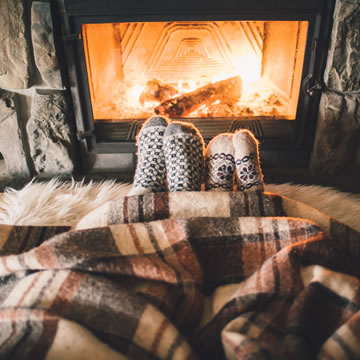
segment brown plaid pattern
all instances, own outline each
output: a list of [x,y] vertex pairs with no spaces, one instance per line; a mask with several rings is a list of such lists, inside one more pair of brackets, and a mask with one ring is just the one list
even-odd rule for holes
[[267,216],[286,216],[287,214],[283,208],[282,198],[276,194],[259,192],[167,192],[163,193],[150,193],[138,196],[129,196],[112,200],[84,217],[79,223],[81,229],[117,224],[128,223],[145,222],[170,218],[213,217]]
[[[225,358],[254,359],[356,359],[360,353],[360,300],[359,233],[320,214],[316,214],[322,224],[329,224],[324,230],[311,221],[295,217],[308,209],[273,194],[230,194],[218,217],[212,211],[221,198],[216,196],[213,204],[206,193],[190,193],[196,209],[186,218],[175,217],[174,213],[185,213],[190,201],[186,202],[186,196],[173,197],[168,194],[136,196],[113,202],[112,217],[117,205],[119,224],[79,231],[70,231],[66,228],[40,227],[0,226],[0,359],[85,358],[130,359],[221,359]],[[211,210],[206,216],[201,200]],[[285,209],[292,209],[291,216],[286,216]]]

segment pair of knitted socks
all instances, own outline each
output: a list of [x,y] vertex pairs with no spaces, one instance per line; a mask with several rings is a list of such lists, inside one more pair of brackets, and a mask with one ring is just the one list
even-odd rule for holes
[[206,167],[205,186],[205,190],[214,191],[232,191],[236,180],[238,191],[263,191],[263,182],[259,159],[258,145],[258,141],[250,131],[246,130],[240,130],[234,134],[232,133],[226,133],[220,134],[210,141],[207,147],[205,158]]
[[[192,124],[180,122],[170,122],[166,117],[158,116],[151,118],[145,122],[137,138],[138,148],[138,161],[134,179],[133,187],[128,195],[139,195],[150,192],[172,191],[200,191],[204,164],[204,142],[200,133]],[[258,160],[258,143],[252,134],[246,130],[242,130],[234,134],[220,134],[209,143],[205,153],[206,172],[205,177],[205,190],[216,191],[232,191],[235,177],[235,168],[237,172],[238,187],[239,191],[250,190],[263,190],[262,176]]]
[[195,127],[181,122],[170,122],[166,117],[158,116],[151,118],[145,122],[137,138],[138,150],[138,161],[134,179],[133,187],[128,195],[139,195],[150,192],[159,192],[166,191],[166,182],[169,191],[200,191],[203,168],[203,159],[204,143],[201,135]]

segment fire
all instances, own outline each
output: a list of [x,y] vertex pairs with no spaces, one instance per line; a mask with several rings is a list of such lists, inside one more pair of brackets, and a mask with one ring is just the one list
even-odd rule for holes
[[144,86],[143,86],[136,84],[135,85],[129,88],[128,93],[129,98],[133,100],[134,101],[139,101],[140,96],[144,89]]
[[[243,22],[235,21],[213,22],[180,22],[169,23],[151,23],[87,24],[83,26],[84,47],[89,80],[90,93],[94,119],[112,121],[135,118],[147,118],[159,110],[176,117],[217,117],[226,118],[251,116],[274,117],[289,119],[295,119],[306,40],[307,22],[295,21]],[[184,102],[189,98],[191,103],[185,111],[165,109],[173,103]],[[231,81],[235,81],[236,85],[230,85]],[[228,97],[227,91],[233,95]]]
[[[285,106],[280,93],[276,94],[276,90],[271,88],[271,84],[267,83],[263,79],[250,81],[251,76],[246,76],[247,81],[243,81],[241,97],[236,101],[230,104],[217,98],[205,104],[200,104],[197,108],[186,115],[188,117],[223,117],[246,116],[254,115],[271,116],[278,115]],[[117,99],[110,102],[106,98],[104,102],[98,102],[97,115],[99,118],[114,117],[119,117],[119,113],[122,118],[146,118],[154,114],[154,110],[163,102],[154,98],[143,102],[140,101],[147,86],[147,82],[142,82],[124,86],[119,82],[109,89],[109,93],[116,94]],[[172,86],[177,90],[167,99],[172,99],[190,94],[200,87],[196,82],[187,83],[183,81],[179,81],[179,83]],[[213,81],[207,85],[215,84],[218,82],[215,76]],[[252,80],[257,78],[255,76]]]
[[255,56],[247,55],[249,56],[244,56],[236,60],[237,70],[237,74],[242,78],[243,84],[243,94],[247,93],[251,90],[251,86],[261,80],[261,59]]

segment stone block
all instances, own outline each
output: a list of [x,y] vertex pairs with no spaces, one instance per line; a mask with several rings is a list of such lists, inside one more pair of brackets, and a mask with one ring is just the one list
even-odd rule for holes
[[15,0],[11,1],[0,1],[0,84],[0,88],[15,89],[24,89],[29,87],[31,74],[31,62],[29,46],[26,40],[24,19],[25,19],[23,0]]
[[313,169],[331,174],[338,173],[344,169],[355,163],[356,150],[360,145],[360,125],[357,121],[354,115],[357,107],[357,102],[355,98],[351,97],[344,97],[331,92],[323,92],[319,108],[318,124],[314,148],[311,165]]
[[64,93],[59,91],[47,93],[42,93],[38,90],[33,98],[32,102],[31,117],[26,125],[31,154],[35,167],[36,173],[48,176],[71,174],[74,170],[73,155],[75,153],[74,144],[69,124],[69,114],[66,99]]
[[36,65],[44,82],[50,87],[55,88],[62,88],[62,81],[55,49],[54,41],[53,28],[49,3],[35,1],[32,5],[31,14],[31,30],[33,50]]
[[347,0],[337,1],[334,17],[334,25],[332,33],[332,45],[329,52],[327,68],[328,70],[328,84],[330,88],[334,88],[341,91],[347,91],[358,90],[360,86],[360,3],[357,1]]
[[331,36],[331,42],[329,50],[326,69],[324,77],[330,90],[322,93],[319,110],[314,150],[312,156],[311,167],[316,170],[334,174],[352,166],[357,162],[356,158],[360,148],[359,100],[356,96],[338,93],[330,89],[334,89],[341,92],[359,90],[360,86],[360,4],[358,0],[337,0],[334,15],[334,24]]
[[26,159],[26,152],[24,148],[24,142],[26,141],[19,126],[18,117],[19,110],[15,100],[16,95],[10,92],[2,91],[0,94],[0,151],[5,160],[8,174],[12,176],[25,177],[31,176]]

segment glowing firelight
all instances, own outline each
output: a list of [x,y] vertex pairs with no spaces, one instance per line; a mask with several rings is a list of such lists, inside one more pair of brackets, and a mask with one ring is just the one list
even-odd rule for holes
[[191,81],[185,82],[181,79],[180,79],[177,84],[178,93],[179,95],[190,92],[194,90],[198,87],[198,85],[195,81]]
[[238,59],[236,63],[237,71],[241,78],[243,82],[243,93],[247,93],[251,87],[252,83],[258,82],[261,78],[261,60],[257,56],[245,56]]
[[[170,99],[185,98],[190,97],[196,105],[193,111],[186,113],[186,117],[211,117],[225,118],[257,116],[294,120],[300,91],[301,75],[308,23],[304,21],[257,21],[253,22],[241,21],[208,21],[200,22],[177,21],[171,22],[158,22],[84,24],[82,28],[83,40],[93,117],[95,121],[121,121],[125,119],[146,118],[154,114],[155,109]],[[197,98],[197,91],[203,88],[211,88],[211,84],[229,80],[238,77],[242,79],[238,99],[223,96],[220,90],[218,96],[208,98],[203,95]],[[280,39],[286,31],[286,42]]]
[[134,101],[138,102],[138,100],[141,94],[144,89],[144,85],[135,84],[134,86],[130,87],[128,91],[127,90],[127,94],[129,98],[129,99],[133,99]]

